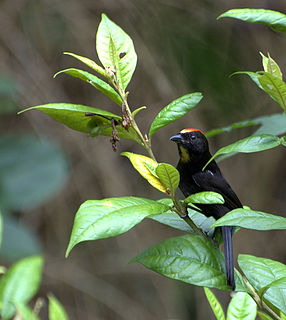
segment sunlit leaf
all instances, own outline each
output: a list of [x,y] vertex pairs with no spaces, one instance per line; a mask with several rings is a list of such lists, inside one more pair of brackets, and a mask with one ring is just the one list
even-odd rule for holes
[[217,320],[225,320],[225,317],[223,309],[221,305],[211,290],[207,288],[204,288],[204,291],[207,298],[212,309]]
[[254,23],[264,24],[272,28],[273,30],[286,33],[286,15],[280,12],[271,10],[261,9],[254,9],[245,8],[241,9],[232,9],[227,11],[219,16],[218,19],[225,17],[229,17],[249,22]]
[[262,56],[262,60],[264,71],[269,73],[278,78],[281,80],[282,80],[282,73],[278,64],[270,57],[269,52],[267,58],[261,51],[260,54]]
[[257,313],[257,306],[255,302],[249,294],[245,292],[237,292],[230,301],[227,312],[227,320],[255,320]]
[[260,320],[273,320],[273,318],[266,314],[260,311],[257,312],[258,316],[262,319]]
[[152,172],[152,170],[150,170],[150,165],[156,171],[158,164],[157,162],[150,158],[142,155],[126,152],[125,152],[121,154],[127,157],[128,157],[134,168],[155,188],[159,190],[164,193],[168,194],[168,190],[167,189],[158,178]]
[[[238,262],[239,266],[245,275],[250,284],[258,291],[272,283],[276,280],[286,277],[286,266],[279,262],[265,258],[261,258],[249,255],[238,255]],[[286,289],[274,288],[270,287],[264,294],[264,298],[271,302],[275,306],[281,310],[282,312],[286,313]]]
[[173,101],[159,112],[153,121],[150,128],[149,133],[150,137],[161,128],[180,118],[186,114],[190,111],[199,103],[203,96],[199,91],[195,93],[187,94]]
[[[228,285],[227,287],[224,269],[225,267],[223,254],[213,243],[210,239],[193,234],[189,234],[182,236],[168,239],[151,247],[136,257],[131,260],[131,262],[138,262],[142,264],[146,267],[158,273],[167,277],[185,282],[190,284],[224,290],[232,290]],[[235,277],[237,290],[242,291],[246,290],[242,280],[236,271]]]
[[15,312],[15,305],[19,303],[27,303],[34,296],[38,289],[40,284],[43,264],[43,259],[39,256],[33,256],[21,260],[16,263],[10,267],[6,273],[1,277],[0,282],[0,295],[1,315],[3,319],[8,319],[12,317]]
[[267,213],[245,209],[239,208],[233,210],[229,212],[221,218],[216,221],[211,227],[228,226],[237,226],[249,229],[259,230],[263,231],[264,230],[281,230],[286,229],[286,218],[280,216],[274,215]]
[[69,319],[67,314],[61,303],[51,294],[48,295],[49,303],[49,320],[67,320]]
[[103,68],[98,65],[92,60],[88,58],[81,56],[78,55],[73,53],[68,52],[64,52],[65,55],[69,55],[73,57],[82,62],[89,67],[100,74],[105,77],[107,77],[106,72]]
[[66,253],[66,257],[70,253],[71,249],[77,244],[83,241],[103,239],[116,236],[126,232],[139,223],[146,217],[150,215],[162,213],[168,210],[169,206],[149,199],[134,197],[123,197],[119,198],[109,198],[101,200],[88,200],[82,204],[76,214],[69,244]]
[[279,137],[271,135],[258,135],[256,136],[252,136],[239,140],[234,143],[224,147],[218,150],[206,164],[203,169],[204,170],[209,163],[218,156],[224,154],[226,154],[236,152],[249,153],[262,151],[274,148],[280,145],[280,141]]
[[135,69],[137,61],[137,57],[132,40],[126,32],[124,31],[104,14],[102,14],[102,19],[98,28],[96,39],[96,48],[98,56],[101,62],[107,71],[111,68],[116,70],[115,78],[121,87],[124,91],[131,79]]
[[159,179],[166,188],[172,193],[176,192],[175,191],[178,187],[180,179],[180,175],[177,169],[172,166],[172,165],[164,163],[160,163],[156,168],[156,173]]
[[100,91],[108,97],[114,102],[120,106],[122,105],[122,100],[118,93],[107,83],[96,76],[86,71],[85,71],[78,69],[73,68],[69,68],[69,69],[62,70],[56,73],[55,77],[61,73],[65,73],[69,75],[80,79],[88,83]]

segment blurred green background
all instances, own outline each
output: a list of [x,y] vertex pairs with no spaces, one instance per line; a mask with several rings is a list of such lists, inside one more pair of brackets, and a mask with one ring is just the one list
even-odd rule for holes
[[[103,108],[116,113],[121,111],[99,92],[77,79],[64,75],[53,78],[55,72],[68,67],[86,68],[71,57],[61,55],[65,50],[97,60],[95,52],[95,33],[103,12],[124,29],[133,39],[138,56],[138,64],[132,81],[128,88],[130,105],[134,107],[147,106],[137,117],[143,132],[147,132],[153,117],[172,100],[187,93],[201,91],[205,98],[189,115],[158,132],[152,142],[157,159],[175,165],[178,159],[176,147],[168,138],[185,127],[197,127],[206,131],[235,122],[282,111],[278,106],[245,76],[228,77],[237,70],[262,70],[260,52],[269,53],[286,73],[285,47],[286,36],[272,31],[263,25],[253,25],[229,19],[216,20],[217,16],[228,9],[242,7],[273,9],[286,13],[286,1],[188,0],[96,0],[1,0],[0,7],[0,206],[4,219],[3,243],[0,253],[0,263],[7,266],[25,256],[41,252],[46,258],[40,297],[52,292],[64,305],[71,319],[211,319],[213,316],[201,289],[164,278],[138,264],[126,265],[130,259],[148,247],[168,237],[177,236],[179,232],[151,221],[145,221],[129,232],[116,238],[81,244],[74,249],[68,259],[64,258],[76,211],[84,200],[118,196],[133,195],[158,199],[163,196],[134,172],[126,158],[119,156],[122,151],[144,152],[131,141],[120,141],[117,154],[113,152],[108,138],[101,137],[94,139],[65,127],[37,111],[16,115],[17,111],[25,107],[52,102],[71,102]],[[220,163],[224,173],[243,203],[257,210],[283,215],[285,211],[286,170],[284,148],[277,148],[267,152],[236,156]],[[285,235],[282,231],[260,232],[242,230],[234,239],[235,254],[246,253],[274,259],[286,263]],[[254,129],[246,128],[212,138],[210,142],[212,151],[252,133]],[[227,304],[228,294],[218,292],[218,297]],[[40,314],[44,320],[47,313],[47,303]]]

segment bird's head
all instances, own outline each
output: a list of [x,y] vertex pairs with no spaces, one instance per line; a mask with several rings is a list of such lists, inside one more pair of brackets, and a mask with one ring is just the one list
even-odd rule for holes
[[178,134],[171,137],[170,140],[171,140],[177,143],[181,160],[181,161],[185,162],[189,162],[192,158],[199,158],[209,152],[208,142],[204,134],[201,130],[192,128],[182,129]]

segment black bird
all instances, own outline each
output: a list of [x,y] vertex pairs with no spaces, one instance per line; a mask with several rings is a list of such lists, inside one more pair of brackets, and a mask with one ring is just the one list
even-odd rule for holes
[[[241,208],[242,204],[222,174],[216,162],[212,160],[203,171],[202,169],[211,157],[209,150],[208,142],[203,132],[198,129],[189,128],[183,130],[178,134],[169,139],[177,143],[179,152],[180,158],[177,168],[180,174],[180,182],[179,187],[184,195],[186,197],[192,194],[204,191],[213,191],[222,195],[225,201],[224,204],[196,204],[206,217],[213,216],[216,220],[223,216],[228,212],[236,208]],[[235,291],[234,269],[233,260],[232,235],[235,227],[227,226],[223,226],[221,229],[224,245],[225,263],[227,284]]]

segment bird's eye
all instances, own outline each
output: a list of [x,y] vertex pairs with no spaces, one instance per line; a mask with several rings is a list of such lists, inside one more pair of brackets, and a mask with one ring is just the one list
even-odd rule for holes
[[191,137],[192,140],[196,139],[196,137],[197,136],[193,135]]

